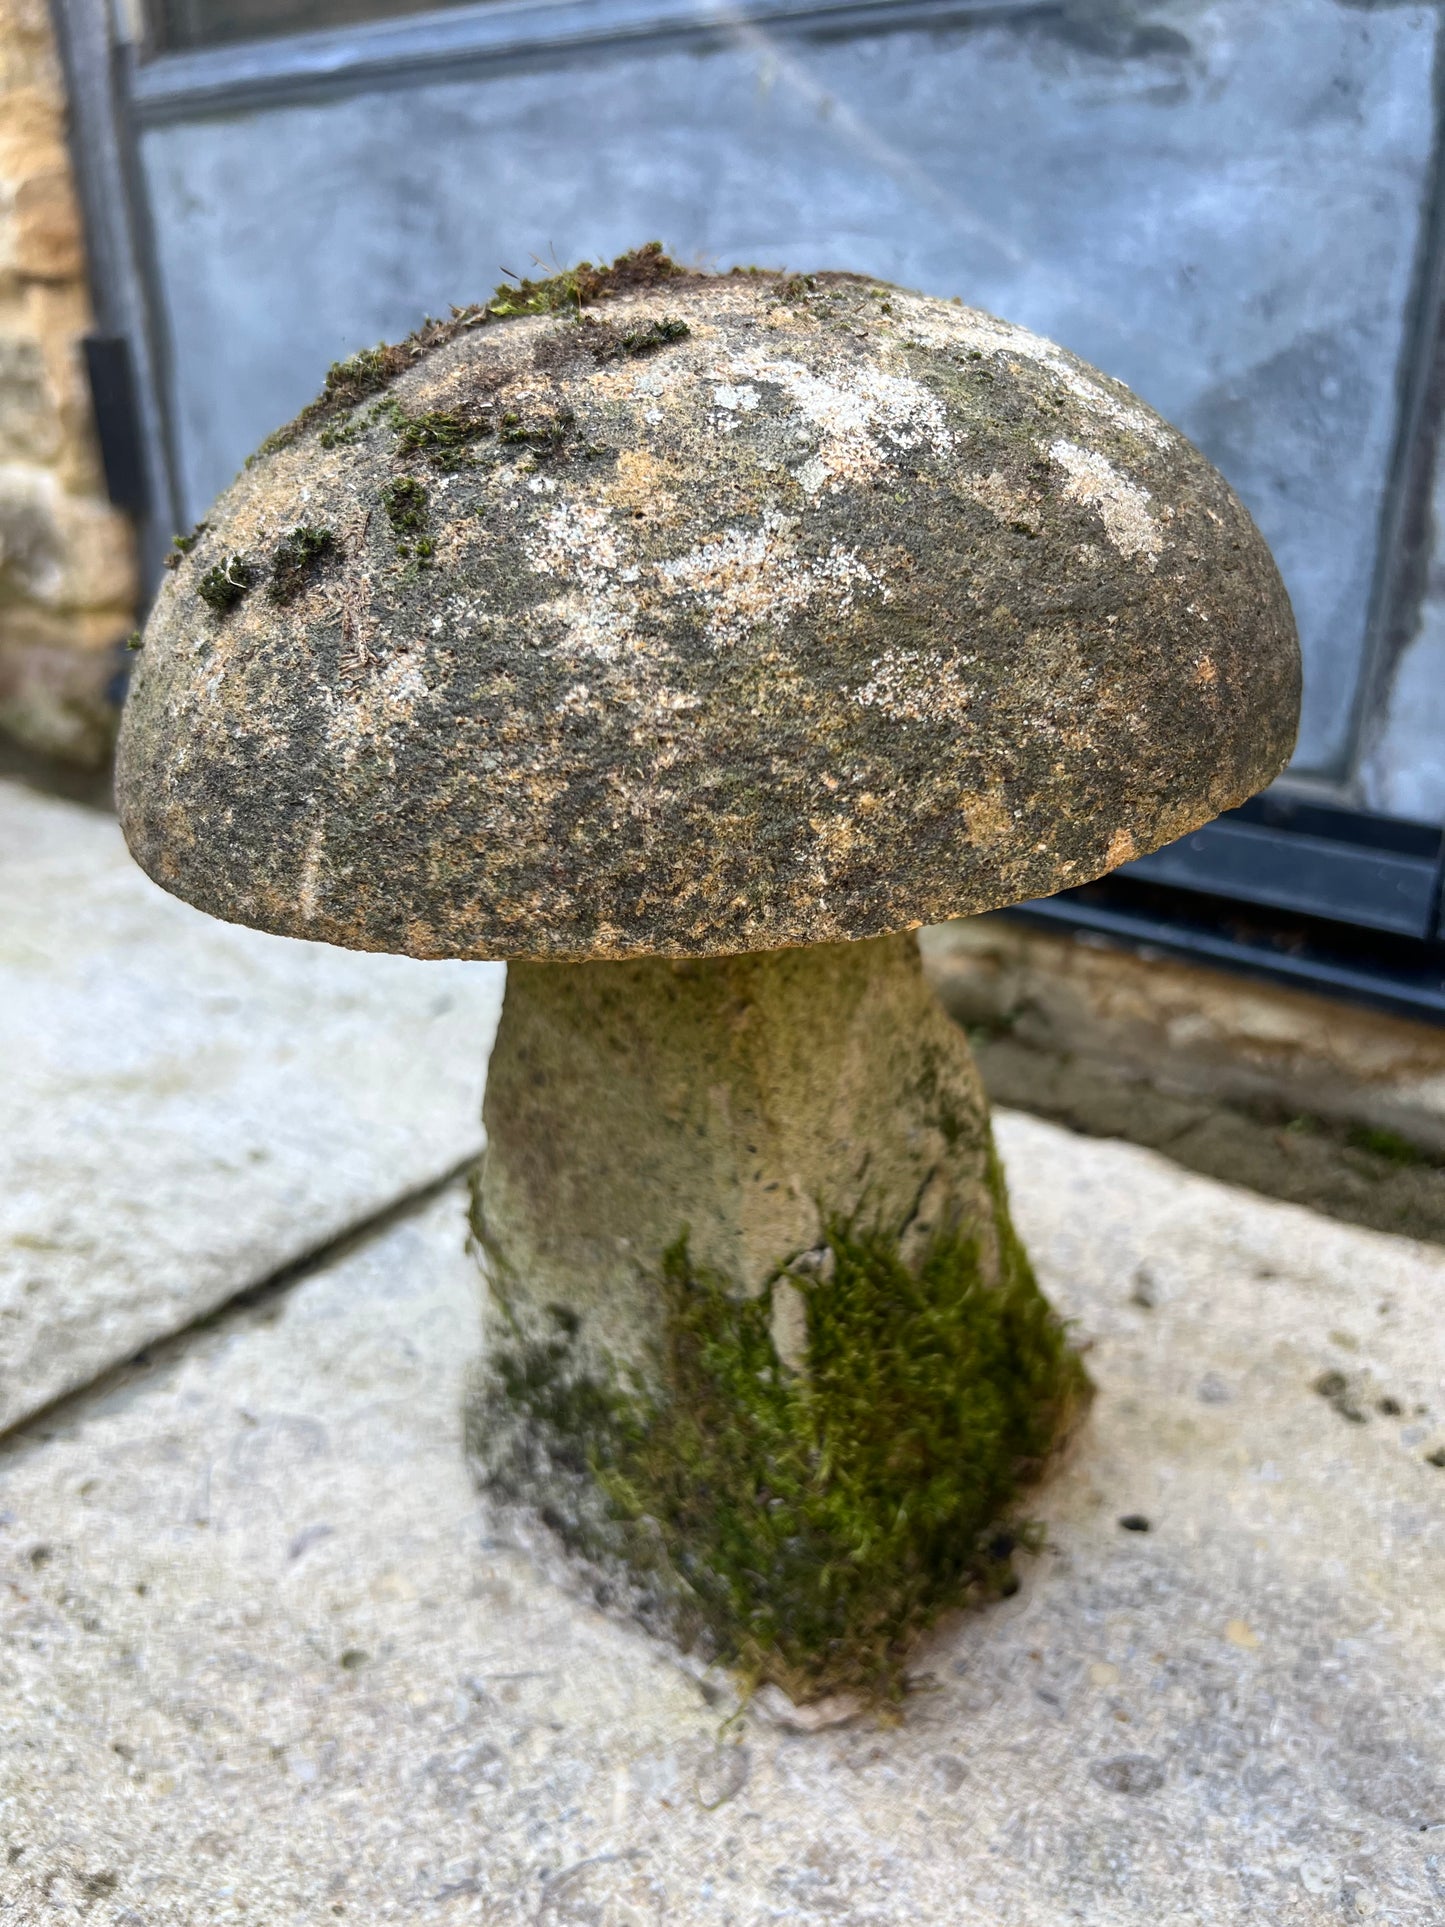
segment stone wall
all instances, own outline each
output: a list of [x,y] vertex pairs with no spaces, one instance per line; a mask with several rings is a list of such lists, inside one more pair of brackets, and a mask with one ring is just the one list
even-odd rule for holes
[[131,524],[107,500],[95,439],[80,342],[90,323],[83,242],[66,144],[66,100],[45,0],[0,0],[0,731],[50,755],[97,765],[107,754],[112,713],[106,694],[118,671],[117,645],[135,623],[137,580]]

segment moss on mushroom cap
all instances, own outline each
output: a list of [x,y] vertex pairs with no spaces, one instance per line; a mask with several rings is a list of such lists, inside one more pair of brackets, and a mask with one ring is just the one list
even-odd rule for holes
[[[118,800],[131,849],[156,880],[214,914],[290,934],[421,955],[561,956],[703,955],[872,935],[1077,884],[1235,804],[1278,773],[1292,748],[1299,661],[1287,600],[1262,540],[1215,470],[1124,388],[1036,337],[972,310],[847,276],[688,275],[643,249],[616,264],[539,282],[335,369],[324,394],[237,480],[161,587],[122,730]],[[333,531],[336,549],[283,601],[243,589],[297,526]],[[395,511],[403,479],[424,506],[425,528],[399,539]]]

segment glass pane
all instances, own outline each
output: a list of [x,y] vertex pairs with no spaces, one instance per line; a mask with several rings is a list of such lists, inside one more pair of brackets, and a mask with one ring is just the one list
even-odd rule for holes
[[545,45],[547,8],[529,10],[539,42],[527,63],[413,70],[396,86],[373,70],[317,99],[272,98],[186,119],[174,100],[141,137],[173,356],[177,440],[188,503],[199,514],[257,440],[314,394],[330,361],[491,291],[504,270],[610,257],[656,235],[683,261],[847,268],[979,305],[1035,329],[1123,379],[1197,442],[1238,490],[1271,544],[1294,601],[1308,664],[1297,772],[1348,786],[1357,775],[1359,713],[1382,523],[1394,471],[1436,131],[1432,71],[1445,27],[1433,7],[1345,8],[1310,0],[1173,0],[1146,11],[1032,6],[888,22],[881,8],[815,36],[751,23],[689,43],[610,42],[580,57]]

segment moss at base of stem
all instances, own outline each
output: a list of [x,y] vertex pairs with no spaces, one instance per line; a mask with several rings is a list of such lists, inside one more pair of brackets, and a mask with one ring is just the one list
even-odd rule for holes
[[[1011,1553],[1031,1535],[1009,1521],[1022,1489],[1039,1475],[1089,1398],[1089,1382],[1011,1229],[996,1166],[992,1173],[999,1255],[990,1283],[967,1228],[937,1232],[917,1263],[905,1264],[893,1230],[834,1218],[827,1226],[829,1264],[780,1273],[756,1297],[738,1297],[727,1280],[693,1266],[682,1236],[662,1260],[662,1392],[651,1395],[578,1369],[577,1320],[558,1308],[550,1333],[496,1349],[470,1419],[470,1442],[484,1485],[497,1500],[531,1506],[570,1552],[622,1580],[645,1618],[689,1647],[740,1666],[753,1681],[774,1680],[798,1701],[845,1689],[884,1699],[900,1693],[908,1646],[945,1609],[1012,1590]],[[800,1293],[806,1316],[806,1364],[791,1370],[775,1348],[775,1295],[784,1286]]]

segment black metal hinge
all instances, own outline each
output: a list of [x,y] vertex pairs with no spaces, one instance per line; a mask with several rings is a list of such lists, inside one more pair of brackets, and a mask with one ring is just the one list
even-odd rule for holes
[[89,334],[82,340],[107,491],[112,503],[138,517],[144,516],[150,508],[150,492],[145,463],[129,344],[123,335]]

